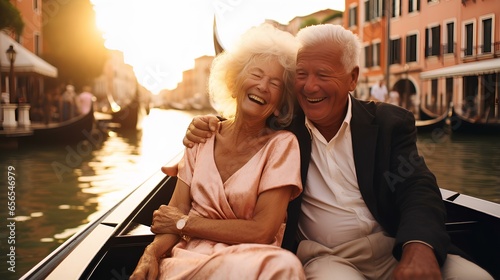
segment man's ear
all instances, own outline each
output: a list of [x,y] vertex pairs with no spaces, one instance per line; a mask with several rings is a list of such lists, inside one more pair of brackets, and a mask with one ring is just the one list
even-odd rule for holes
[[354,91],[356,88],[359,75],[359,67],[357,66],[351,71],[350,75],[351,79],[350,83],[349,88],[350,91]]

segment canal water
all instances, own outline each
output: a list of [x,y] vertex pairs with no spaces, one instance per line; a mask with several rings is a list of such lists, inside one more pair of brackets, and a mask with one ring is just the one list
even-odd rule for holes
[[[92,139],[74,145],[51,147],[34,147],[10,151],[1,151],[0,158],[1,176],[0,189],[3,193],[0,197],[0,219],[3,223],[0,233],[1,256],[0,279],[17,279],[30,269],[86,224],[110,208],[183,149],[182,138],[193,115],[201,112],[185,112],[181,111],[153,109],[142,121],[142,129],[137,131],[112,131],[108,133],[95,134]],[[443,135],[439,133],[419,134],[418,146],[428,165],[435,174],[441,187],[500,203],[500,136]],[[8,192],[7,173],[9,167],[14,170],[15,178],[15,272],[9,272],[9,233],[13,232],[8,228],[10,222],[7,196]]]

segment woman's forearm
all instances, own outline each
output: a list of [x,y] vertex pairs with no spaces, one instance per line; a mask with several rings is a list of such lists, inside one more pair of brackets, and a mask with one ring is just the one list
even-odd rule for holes
[[183,234],[193,237],[207,239],[228,244],[251,243],[269,244],[273,242],[278,231],[285,220],[288,201],[291,196],[292,186],[269,190],[263,193],[258,198],[252,219],[228,219],[222,220],[205,218],[197,216],[190,216],[189,220],[183,230]]
[[159,259],[163,256],[169,254],[171,250],[177,243],[180,238],[178,235],[172,234],[157,234],[154,239],[152,243],[150,244],[146,250],[151,250],[148,252],[153,254],[155,258]]
[[212,219],[195,216],[190,216],[189,221],[183,230],[183,234],[192,237],[211,240],[228,244],[253,243],[268,244],[272,243],[281,224],[268,227],[254,220],[234,219]]

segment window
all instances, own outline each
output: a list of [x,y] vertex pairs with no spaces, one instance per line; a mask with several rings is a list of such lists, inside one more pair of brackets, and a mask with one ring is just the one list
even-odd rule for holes
[[376,66],[380,66],[380,51],[381,53],[380,46],[380,42],[377,42],[372,44],[364,46],[365,62],[365,67],[368,68]]
[[40,49],[40,36],[39,34],[35,34],[34,37],[34,48],[35,54],[39,56],[41,52]]
[[401,62],[401,39],[399,38],[390,41],[390,54],[389,63],[392,64],[400,64]]
[[431,28],[426,28],[425,39],[426,43],[425,44],[426,48],[425,51],[425,55],[426,57],[431,56],[439,56],[440,54],[440,37],[441,39],[440,31],[440,27],[439,25]]
[[384,14],[385,4],[384,6],[385,2],[384,0],[372,0],[373,2],[374,18],[379,18],[383,16]]
[[369,0],[365,0],[364,3],[365,18],[364,16],[365,23],[366,22],[370,21],[370,13],[371,9],[370,8],[370,4]]
[[408,35],[406,38],[406,62],[416,62],[417,60],[417,35],[415,34],[411,35]]
[[465,25],[465,35],[464,39],[465,41],[464,56],[472,56],[473,54],[473,23],[470,23]]
[[482,53],[491,53],[492,51],[492,18],[482,19]]
[[349,8],[348,23],[348,27],[353,27],[357,26],[357,6],[356,6]]
[[372,20],[377,19],[383,16],[384,12],[385,5],[384,4],[385,0],[366,0],[364,1],[365,15],[365,21],[367,22]]
[[373,61],[372,66],[380,66],[380,57],[381,53],[380,48],[380,42],[373,44]]
[[392,1],[391,12],[391,17],[400,17],[402,13],[401,2],[403,0],[390,0]]
[[372,55],[372,45],[367,45],[364,47],[365,61],[365,67],[368,68],[372,66],[372,60],[373,62]]
[[420,0],[408,0],[409,5],[408,6],[408,13],[411,13],[416,12],[420,10]]
[[443,49],[445,54],[455,53],[455,47],[454,36],[455,38],[454,31],[454,22],[450,22],[446,24],[446,30],[445,28],[446,35],[445,33],[446,42]]

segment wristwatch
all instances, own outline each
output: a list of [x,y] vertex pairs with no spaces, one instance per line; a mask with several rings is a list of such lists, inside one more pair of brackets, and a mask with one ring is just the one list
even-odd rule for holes
[[186,225],[189,217],[190,216],[184,215],[176,222],[176,227],[180,232],[181,237],[183,235],[182,231]]

